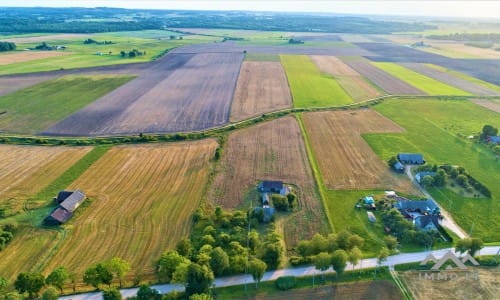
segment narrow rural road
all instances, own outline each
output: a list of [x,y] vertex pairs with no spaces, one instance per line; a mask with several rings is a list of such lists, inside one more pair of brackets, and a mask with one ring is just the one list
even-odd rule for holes
[[462,239],[470,236],[454,221],[449,212],[448,212],[436,201],[433,198],[416,180],[413,175],[411,171],[412,166],[406,166],[405,171],[407,175],[415,186],[423,193],[426,198],[431,199],[439,206],[441,213],[444,218],[441,222],[441,225],[447,228],[457,235]]
[[[392,266],[398,264],[422,261],[430,252],[438,259],[449,251],[455,252],[453,248],[432,251],[427,251],[412,253],[407,253],[390,256],[381,266]],[[312,266],[305,266],[307,267],[289,268],[266,272],[262,281],[268,281],[275,280],[282,276],[303,276],[323,274]],[[233,276],[218,278],[214,281],[215,287],[223,287],[255,283],[250,275],[235,275]],[[103,295],[99,292],[93,292],[66,296],[58,298],[64,300],[101,300]],[[347,264],[346,270],[356,270],[377,267],[377,258],[362,259],[354,268],[351,264]],[[163,284],[151,286],[163,294],[174,291],[184,291],[184,286],[177,284]],[[500,252],[500,246],[488,246],[480,250],[477,255],[498,255]],[[135,296],[137,292],[137,288],[119,290],[124,298]],[[332,273],[333,269],[329,268],[325,273]]]

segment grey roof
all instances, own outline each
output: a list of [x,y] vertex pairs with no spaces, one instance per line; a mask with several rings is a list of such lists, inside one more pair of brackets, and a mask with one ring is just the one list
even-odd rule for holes
[[62,202],[68,198],[73,192],[74,191],[66,191],[64,190],[59,192],[56,198],[56,200],[58,204]]
[[436,228],[438,228],[439,224],[439,221],[437,216],[433,215],[421,215],[423,216],[418,216],[415,220],[415,224],[421,228],[425,228],[429,223],[433,223]]
[[263,181],[259,184],[259,188],[263,191],[275,191],[279,192],[282,188],[283,186],[283,182],[281,181],[269,181],[265,180],[267,181]]
[[60,205],[62,207],[71,213],[75,211],[78,206],[85,200],[85,194],[79,190],[75,190],[72,194],[63,201]]
[[396,203],[395,207],[400,210],[411,210],[409,211],[419,210],[422,212],[428,211],[432,211],[436,209],[438,207],[434,201],[430,199],[424,200],[415,200],[401,199]]
[[70,219],[72,215],[72,213],[61,207],[57,207],[50,215],[49,217],[56,221],[60,223],[64,223]]
[[500,143],[500,136],[489,136],[488,139],[490,142],[495,143]]
[[414,162],[423,163],[424,162],[422,154],[414,153],[399,153],[397,157],[399,161],[403,162],[406,161],[410,161]]

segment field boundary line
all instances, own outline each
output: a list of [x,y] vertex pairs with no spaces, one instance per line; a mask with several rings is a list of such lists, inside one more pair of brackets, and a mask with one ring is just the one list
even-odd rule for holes
[[390,274],[393,280],[402,294],[405,300],[412,300],[413,298],[411,294],[408,290],[405,284],[401,280],[398,275],[398,273],[394,270],[394,266],[390,266],[389,268]]

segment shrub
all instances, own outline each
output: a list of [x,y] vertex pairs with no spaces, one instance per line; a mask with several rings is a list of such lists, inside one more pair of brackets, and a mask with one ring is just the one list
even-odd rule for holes
[[276,287],[281,290],[288,290],[294,288],[296,285],[296,278],[293,276],[285,276],[278,278],[276,281]]

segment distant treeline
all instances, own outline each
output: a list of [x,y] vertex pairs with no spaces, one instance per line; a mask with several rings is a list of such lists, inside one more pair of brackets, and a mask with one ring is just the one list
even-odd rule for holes
[[85,33],[153,29],[163,29],[167,27],[194,28],[249,29],[256,30],[277,31],[341,32],[346,33],[373,33],[382,34],[407,31],[422,31],[428,29],[435,29],[435,26],[419,23],[394,22],[378,20],[361,17],[345,17],[311,14],[271,13],[202,11],[131,10],[127,9],[105,8],[3,8],[0,14],[0,33],[62,32],[67,33]]
[[445,40],[459,41],[466,42],[470,41],[483,42],[487,41],[490,42],[500,42],[500,34],[494,33],[489,33],[485,34],[481,33],[453,33],[455,34],[441,35],[431,35],[427,36],[428,39]]
[[0,52],[15,50],[16,48],[16,47],[15,43],[9,42],[0,42]]

